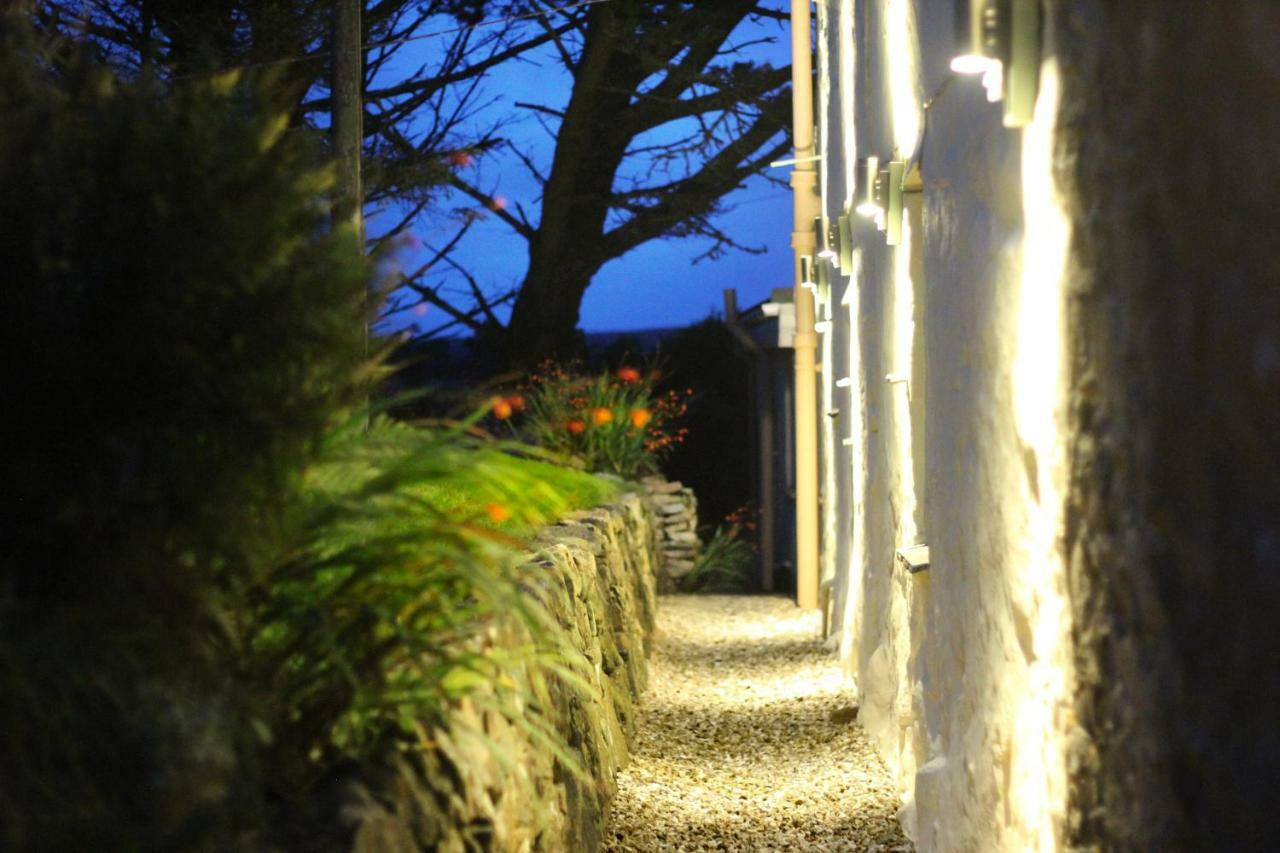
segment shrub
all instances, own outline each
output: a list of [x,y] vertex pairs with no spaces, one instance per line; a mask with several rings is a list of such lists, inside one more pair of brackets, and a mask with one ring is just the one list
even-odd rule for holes
[[282,118],[256,108],[257,91],[228,77],[182,85],[167,93],[145,83],[125,84],[58,44],[41,44],[0,15],[0,267],[7,277],[0,298],[0,409],[14,438],[3,457],[7,526],[0,568],[0,666],[5,716],[0,751],[0,847],[75,847],[91,836],[103,848],[155,849],[223,832],[233,837],[259,807],[256,779],[240,772],[254,745],[241,724],[246,693],[236,687],[239,604],[275,558],[301,476],[336,417],[360,401],[368,267],[351,230],[329,231],[319,197],[330,179],[304,135],[283,132]]
[[694,569],[678,581],[679,589],[684,592],[726,593],[740,593],[750,591],[755,585],[756,550],[752,538],[756,527],[743,507],[726,517],[725,524],[718,526],[714,535],[698,555]]
[[[522,595],[511,559],[512,536],[430,499],[440,484],[460,484],[530,525],[564,505],[520,460],[451,431],[428,433],[386,423],[362,411],[376,367],[364,358],[370,267],[352,230],[329,230],[322,195],[331,182],[318,145],[268,110],[252,82],[225,77],[161,88],[120,82],[60,44],[41,43],[0,14],[0,270],[0,408],[13,437],[0,463],[6,493],[0,579],[0,849],[150,849],[253,849],[269,846],[267,826],[284,820],[308,833],[326,781],[421,745],[418,726],[480,681],[501,685],[509,668],[556,664],[560,640]],[[498,616],[525,625],[529,647],[507,658],[478,652],[471,639]],[[514,687],[495,688],[498,705],[511,710]]]
[[[378,419],[366,433],[359,423],[333,434],[319,463],[308,470],[291,526],[293,540],[251,596],[242,623],[244,682],[254,690],[252,728],[270,734],[257,751],[267,801],[276,803],[274,825],[305,839],[336,816],[322,811],[336,780],[374,779],[393,767],[409,775],[399,784],[418,787],[409,764],[394,759],[424,749],[427,728],[443,721],[451,704],[463,696],[494,708],[556,750],[562,746],[545,718],[529,711],[531,685],[550,671],[564,672],[581,663],[558,629],[522,588],[531,580],[520,575],[517,540],[495,528],[491,507],[509,508],[510,520],[538,526],[569,507],[563,492],[546,484],[541,467],[457,432],[431,433]],[[525,642],[488,646],[474,640],[495,627],[520,633]],[[469,499],[442,505],[441,496],[461,493]]]
[[675,424],[685,411],[684,396],[674,391],[659,397],[653,391],[654,373],[625,366],[612,373],[585,375],[548,363],[532,377],[523,394],[494,398],[493,415],[501,420],[516,414],[513,400],[523,414],[518,424],[527,438],[544,449],[578,458],[588,470],[629,478],[657,471],[660,459],[685,437],[685,430]]

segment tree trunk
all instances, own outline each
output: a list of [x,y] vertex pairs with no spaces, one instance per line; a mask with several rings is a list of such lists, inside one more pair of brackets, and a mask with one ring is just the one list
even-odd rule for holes
[[580,337],[577,327],[582,297],[591,280],[591,272],[558,271],[554,265],[532,264],[521,286],[507,330],[507,352],[510,360],[515,366],[530,367],[547,358],[563,360],[582,356]]
[[608,122],[626,111],[637,67],[633,57],[619,52],[618,23],[613,9],[604,4],[594,7],[571,97],[560,127],[553,162],[544,190],[540,225],[530,241],[530,264],[516,300],[507,332],[507,356],[514,365],[529,367],[546,358],[562,358],[579,355],[578,319],[582,297],[592,278],[606,259],[596,256],[605,226],[613,180],[624,158],[630,138]]
[[[545,358],[576,354],[581,337],[577,330],[581,300],[594,275],[607,262],[648,241],[670,235],[722,236],[700,228],[720,200],[771,158],[760,150],[786,126],[775,114],[783,99],[766,97],[787,79],[772,69],[760,76],[714,62],[731,33],[755,5],[747,0],[672,8],[664,4],[611,3],[591,6],[580,53],[572,66],[574,85],[557,132],[554,158],[544,183],[539,224],[518,230],[529,240],[530,262],[506,330],[504,346],[508,360],[517,366],[530,366]],[[703,137],[672,142],[671,157],[690,156],[702,162],[681,177],[657,168],[645,181],[623,171],[630,147],[647,134],[706,113],[733,109],[744,100],[765,99],[749,127],[722,141],[707,129]],[[732,77],[733,97],[720,102],[703,90],[709,80],[725,78]]]

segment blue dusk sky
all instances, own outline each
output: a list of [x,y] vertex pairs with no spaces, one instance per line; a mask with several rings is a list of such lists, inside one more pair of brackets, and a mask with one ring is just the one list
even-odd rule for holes
[[[685,325],[722,311],[722,289],[736,287],[741,306],[764,300],[772,288],[789,286],[792,273],[789,240],[791,225],[790,191],[757,177],[724,199],[730,209],[716,223],[741,244],[765,248],[759,256],[730,249],[721,259],[692,262],[709,248],[710,241],[699,238],[657,240],[644,245],[601,268],[582,303],[580,327],[588,331],[619,331]],[[474,126],[486,128],[501,122],[499,134],[546,170],[553,154],[553,140],[531,111],[515,106],[522,102],[559,107],[568,101],[571,80],[548,49],[494,70],[484,79]],[[475,224],[453,254],[489,293],[501,293],[520,282],[527,264],[527,243],[491,214]],[[536,223],[539,187],[512,152],[502,150],[479,157],[462,175],[475,186],[524,209]],[[410,230],[425,248],[405,251],[400,264],[410,270],[431,256],[425,247],[442,245],[458,230],[458,208],[479,209],[470,199],[451,193]],[[787,30],[776,21],[744,25],[733,43],[772,39],[745,47],[735,58],[786,66],[790,62]],[[407,75],[431,60],[432,39],[410,45],[387,75]],[[424,315],[407,312],[389,320],[390,328],[432,329],[448,320],[442,311],[431,306]],[[429,281],[464,304],[465,281],[444,271]],[[371,231],[393,220],[392,211],[371,214]],[[786,179],[788,169],[774,169],[774,177]],[[664,131],[675,137],[676,127]]]

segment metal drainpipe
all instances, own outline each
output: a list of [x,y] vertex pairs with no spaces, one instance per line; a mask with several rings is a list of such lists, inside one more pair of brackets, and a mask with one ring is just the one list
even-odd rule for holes
[[810,0],[791,0],[793,115],[793,134],[796,163],[791,174],[794,203],[793,230],[791,244],[795,253],[795,324],[794,347],[795,385],[796,576],[798,607],[815,610],[819,605],[818,527],[818,485],[815,309],[813,295],[802,285],[801,258],[816,254],[816,240],[813,226],[814,218],[820,214],[814,144]]

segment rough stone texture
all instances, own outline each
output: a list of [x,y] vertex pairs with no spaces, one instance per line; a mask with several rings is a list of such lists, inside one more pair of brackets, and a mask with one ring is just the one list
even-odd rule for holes
[[[1071,729],[1070,646],[1065,565],[1057,541],[1064,503],[1062,346],[1063,258],[1069,238],[1053,178],[1054,91],[1046,72],[1041,111],[1032,126],[1016,131],[1002,126],[1000,107],[987,102],[979,79],[952,75],[957,4],[946,0],[827,0],[818,4],[821,191],[826,220],[852,213],[852,250],[842,271],[823,263],[817,278],[821,309],[834,325],[823,337],[824,433],[824,572],[834,578],[836,632],[861,700],[861,720],[903,795],[902,821],[921,851],[1054,850],[1066,823],[1066,744]],[[868,219],[857,215],[857,158],[875,155],[883,162],[894,156],[919,163],[923,186],[905,196],[901,241],[893,247]],[[930,545],[930,571],[913,575],[895,567],[894,550],[918,544]]]
[[[848,375],[848,396],[823,387],[834,417],[826,419],[825,565],[836,575],[837,619],[843,650],[862,694],[862,720],[909,801],[902,818],[922,850],[1280,850],[1273,804],[1280,758],[1280,631],[1280,323],[1280,215],[1274,196],[1280,183],[1280,4],[1270,0],[1172,4],[1082,0],[1045,0],[1039,100],[1034,121],[1020,130],[1006,129],[975,78],[951,75],[957,5],[947,0],[827,0],[819,4],[818,96],[824,213],[830,222],[856,204],[855,156],[916,158],[922,169],[922,193],[907,195],[902,243],[894,248],[856,216],[850,262],[842,272],[816,276],[833,332],[824,336],[823,384]],[[931,569],[909,579],[892,570],[892,553],[915,539],[930,545]]]
[[604,848],[621,853],[661,853],[665,851],[877,851],[912,850],[894,818],[899,805],[891,778],[855,719],[852,692],[842,686],[839,662],[818,637],[819,613],[799,611],[788,599],[732,596],[664,596],[652,666],[652,689],[641,702],[639,731],[631,765],[623,771]]
[[1054,4],[1063,72],[1064,176],[1076,190],[1070,302],[1071,495],[1067,536],[1077,652],[1079,733],[1073,754],[1071,842],[1093,850],[1280,850],[1280,825],[1275,809],[1280,750],[1280,630],[1280,254],[1276,188],[1280,186],[1280,6],[1272,0],[1232,0],[1190,5],[1062,0]]
[[674,587],[675,581],[692,572],[702,544],[697,534],[697,501],[692,489],[676,481],[669,481],[655,476],[646,478],[641,482],[648,495],[647,500],[657,519],[657,529],[661,558],[658,576],[661,589],[666,592]]
[[[647,500],[633,493],[604,508],[580,512],[541,533],[531,567],[536,571],[529,593],[544,601],[566,634],[569,644],[586,658],[590,692],[586,695],[555,678],[529,683],[538,705],[523,708],[526,719],[540,714],[558,730],[587,774],[584,782],[563,771],[544,744],[483,702],[493,696],[483,691],[453,705],[444,724],[426,728],[422,738],[433,747],[398,757],[409,772],[389,773],[376,798],[364,789],[353,789],[342,806],[344,821],[354,827],[352,849],[358,853],[396,853],[421,850],[458,851],[588,851],[597,849],[619,768],[626,763],[636,728],[635,702],[647,681],[646,657],[655,619],[655,568],[658,558],[653,517]],[[495,625],[483,642],[513,645],[523,640],[511,625]]]

